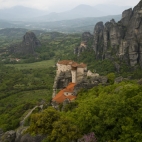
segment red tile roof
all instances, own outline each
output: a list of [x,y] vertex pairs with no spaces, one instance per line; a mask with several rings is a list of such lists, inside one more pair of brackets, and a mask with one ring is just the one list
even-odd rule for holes
[[72,95],[65,96],[64,93],[64,92],[68,92],[72,93],[75,85],[75,83],[70,83],[67,87],[59,92],[52,100],[52,101],[56,101],[58,103],[64,103],[62,102],[66,99],[73,100],[77,97],[76,96]]
[[83,63],[79,64],[78,65],[79,68],[83,68],[87,67],[87,65]]
[[79,64],[71,60],[61,60],[63,61],[59,61],[58,64],[69,65],[71,65],[73,67],[78,67],[83,68],[87,66],[87,65],[83,63]]
[[73,62],[71,66],[74,67],[78,67],[79,64],[75,62]]
[[71,60],[61,60],[63,61],[59,61],[58,64],[71,65],[74,63],[76,63],[77,65],[77,63]]

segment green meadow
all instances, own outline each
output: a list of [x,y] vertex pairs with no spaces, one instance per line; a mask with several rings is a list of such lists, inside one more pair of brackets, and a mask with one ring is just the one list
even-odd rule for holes
[[37,62],[31,63],[17,64],[6,64],[6,66],[13,67],[20,70],[27,69],[42,69],[51,67],[55,65],[55,62],[53,58],[52,60],[48,60]]

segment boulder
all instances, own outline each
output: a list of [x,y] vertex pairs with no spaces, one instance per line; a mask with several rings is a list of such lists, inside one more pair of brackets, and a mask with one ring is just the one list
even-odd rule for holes
[[123,77],[121,76],[114,79],[116,80],[113,82],[118,83],[119,83],[123,81]]
[[90,89],[94,87],[99,85],[100,84],[104,85],[108,83],[107,82],[108,78],[105,76],[95,76],[93,77],[86,77],[84,78],[79,82],[75,85],[74,90],[74,94],[77,95],[78,91],[82,89]]
[[0,127],[0,140],[1,138],[1,137],[3,134],[4,133],[2,129]]
[[19,141],[16,142],[42,142],[42,140],[46,137],[44,136],[39,135],[35,136],[31,136],[30,134],[27,134],[23,135]]
[[108,78],[105,76],[100,76],[99,78],[99,82],[103,84],[103,85],[107,84]]
[[8,131],[3,134],[0,139],[0,142],[15,142],[16,134],[17,133],[13,130],[9,131]]
[[19,142],[24,133],[27,129],[29,127],[22,127],[24,126],[20,127],[16,130],[16,135],[15,142]]

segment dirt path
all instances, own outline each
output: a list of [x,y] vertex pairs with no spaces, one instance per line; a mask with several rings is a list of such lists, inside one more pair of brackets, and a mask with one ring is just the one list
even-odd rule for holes
[[20,125],[21,127],[24,126],[24,123],[27,117],[28,118],[30,116],[33,111],[34,110],[38,107],[40,107],[42,110],[43,105],[39,105],[41,106],[36,106],[32,109],[31,109],[29,113],[28,111],[28,114],[24,117],[22,121],[20,121]]

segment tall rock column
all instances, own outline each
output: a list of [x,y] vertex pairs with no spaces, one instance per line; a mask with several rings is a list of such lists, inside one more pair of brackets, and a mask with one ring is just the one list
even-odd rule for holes
[[9,47],[9,52],[11,53],[23,55],[33,54],[35,53],[35,49],[41,45],[40,41],[38,40],[36,36],[33,32],[29,31],[30,32],[26,32],[26,33],[23,37],[23,41],[21,43],[12,45]]
[[95,27],[94,30],[94,41],[93,48],[96,54],[96,58],[99,58],[100,55],[103,51],[103,33],[104,27],[103,22],[98,22]]

